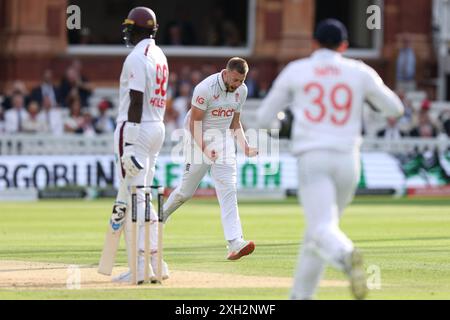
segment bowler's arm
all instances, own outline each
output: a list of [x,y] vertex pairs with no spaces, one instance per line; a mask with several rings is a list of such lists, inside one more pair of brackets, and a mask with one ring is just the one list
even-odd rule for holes
[[240,148],[244,151],[245,155],[249,156],[253,156],[253,153],[257,153],[257,150],[249,147],[240,119],[240,112],[235,112],[231,123],[230,128],[236,138],[238,144]]
[[199,146],[199,148],[203,151],[205,147],[204,145],[203,136],[203,132],[202,128],[205,111],[198,108],[192,105],[191,106],[191,111],[189,127],[191,135],[194,139],[195,143]]

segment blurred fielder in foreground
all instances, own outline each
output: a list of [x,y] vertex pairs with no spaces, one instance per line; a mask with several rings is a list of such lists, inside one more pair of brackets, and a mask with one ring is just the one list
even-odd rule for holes
[[234,141],[235,137],[247,156],[252,157],[258,154],[257,149],[249,147],[240,122],[240,115],[247,96],[247,89],[244,81],[248,72],[248,65],[245,60],[237,57],[229,60],[226,69],[210,76],[197,85],[194,90],[190,109],[185,119],[185,133],[186,142],[184,151],[185,163],[185,169],[180,183],[176,189],[172,192],[164,206],[164,222],[178,208],[185,202],[192,197],[206,173],[210,170],[215,186],[220,206],[225,237],[229,241],[227,260],[236,260],[253,252],[256,245],[251,241],[244,241],[237,203],[236,154]]
[[[115,156],[120,178],[120,187],[113,210],[110,225],[111,229],[107,237],[98,272],[105,274],[110,274],[114,262],[114,258],[118,245],[122,226],[124,227],[129,266],[131,259],[131,241],[130,186],[151,186],[153,181],[156,161],[164,140],[165,130],[163,122],[167,92],[168,68],[167,60],[163,52],[155,43],[154,38],[158,28],[155,14],[150,8],[139,7],[132,9],[124,23],[124,36],[127,46],[134,46],[133,50],[126,58],[120,79],[120,103],[117,121],[118,125],[114,135]],[[137,218],[139,231],[138,248],[140,253],[144,251],[144,213],[145,203],[144,190],[138,188],[137,195]],[[156,221],[157,216],[152,205],[151,210],[151,266],[150,271],[151,279],[155,280],[154,270],[157,264],[157,245],[158,233]],[[138,260],[138,281],[142,282],[144,278],[144,257],[140,254]],[[113,279],[118,282],[130,282],[132,272],[128,271]],[[169,275],[167,264],[163,262],[162,279],[167,279]]]
[[280,74],[258,112],[260,125],[266,128],[276,114],[289,106],[295,117],[293,129],[293,152],[298,158],[299,197],[304,209],[306,221],[306,228],[290,299],[312,299],[321,278],[326,262],[344,272],[349,278],[353,295],[358,299],[363,299],[367,293],[366,277],[361,254],[354,247],[352,241],[339,229],[339,221],[345,208],[352,200],[360,175],[360,155],[362,116],[363,102],[367,100],[386,116],[397,117],[403,113],[403,107],[399,98],[388,88],[384,85],[382,80],[374,70],[362,62],[345,58],[341,54],[348,48],[347,31],[344,25],[337,20],[329,19],[321,22],[316,29],[314,45],[316,50],[311,57],[291,62]]

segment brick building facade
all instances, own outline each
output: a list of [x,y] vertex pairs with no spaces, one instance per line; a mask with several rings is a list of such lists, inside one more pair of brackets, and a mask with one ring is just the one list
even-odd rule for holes
[[[35,85],[40,79],[44,69],[53,68],[58,79],[63,73],[65,68],[75,56],[67,53],[66,18],[67,0],[0,0],[0,92],[12,81],[20,78],[29,86]],[[257,65],[260,70],[260,76],[266,81],[271,81],[276,75],[280,67],[290,60],[307,55],[312,51],[312,40],[316,0],[256,0],[256,16],[255,43],[252,55],[247,57],[251,65]],[[409,33],[417,58],[417,81],[420,88],[434,90],[428,79],[435,78],[436,68],[435,55],[432,48],[431,0],[384,0],[382,5],[384,20],[382,33],[383,37],[380,56],[364,60],[378,70],[389,86],[395,85],[395,63],[400,43],[399,38],[403,33]],[[86,75],[96,86],[117,86],[124,55],[77,55],[83,62]],[[169,57],[169,62],[172,70],[176,70],[189,63],[193,67],[207,62],[218,66],[224,66],[227,57]]]

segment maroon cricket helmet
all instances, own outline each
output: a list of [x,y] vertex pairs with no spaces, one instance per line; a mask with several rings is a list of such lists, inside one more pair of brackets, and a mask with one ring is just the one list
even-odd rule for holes
[[125,34],[125,41],[130,40],[130,36],[134,30],[148,30],[150,38],[154,38],[158,29],[157,19],[155,13],[150,9],[146,7],[136,7],[131,10],[122,25],[125,26],[124,32]]

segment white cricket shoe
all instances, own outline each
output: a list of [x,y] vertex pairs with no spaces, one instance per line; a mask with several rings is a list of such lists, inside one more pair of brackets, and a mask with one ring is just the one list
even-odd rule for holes
[[230,260],[237,260],[244,256],[251,254],[254,250],[255,249],[255,245],[253,241],[246,241],[242,239],[236,241],[233,244],[228,246],[228,252],[227,259]]
[[[129,271],[124,272],[117,276],[112,278],[112,282],[119,283],[130,283],[131,281],[132,275],[131,270],[127,270]],[[138,284],[143,284],[144,282],[144,259],[142,258],[139,259],[138,276]],[[149,275],[150,281],[152,281],[157,278],[156,277],[151,264],[149,264]]]
[[[168,265],[163,259],[162,264],[162,280],[166,280],[168,279],[170,275]],[[150,261],[151,263],[152,268],[157,274],[158,267],[157,254],[152,254]],[[152,283],[156,282],[157,281],[156,274],[154,273],[151,279]]]
[[356,249],[354,249],[347,258],[345,264],[346,264],[345,271],[349,278],[351,291],[355,298],[356,299],[360,300],[365,298],[368,292],[367,282],[365,269],[363,263],[363,258],[361,253]]
[[[117,283],[130,283],[132,275],[130,270],[125,272],[124,272],[119,275],[112,278],[112,282]],[[142,274],[142,278],[141,277],[138,279],[141,279],[138,283],[141,282],[143,282],[143,272]]]

